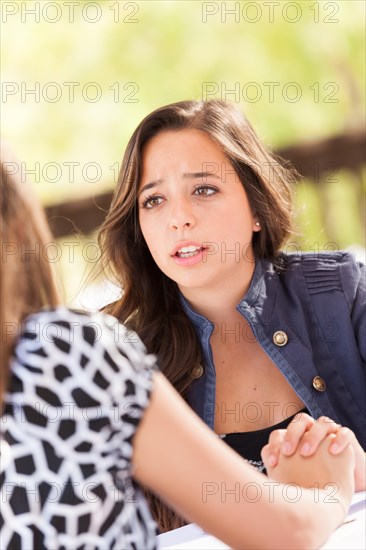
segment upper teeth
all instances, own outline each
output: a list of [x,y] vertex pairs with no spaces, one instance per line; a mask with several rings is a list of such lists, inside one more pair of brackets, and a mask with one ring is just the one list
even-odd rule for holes
[[189,246],[183,247],[177,251],[179,252],[177,253],[184,253],[195,252],[195,251],[200,249],[201,247],[190,245]]

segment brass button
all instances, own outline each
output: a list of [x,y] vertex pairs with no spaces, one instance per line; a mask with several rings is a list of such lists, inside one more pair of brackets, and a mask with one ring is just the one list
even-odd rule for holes
[[286,345],[288,341],[288,337],[286,333],[283,331],[276,331],[273,335],[273,341],[276,345],[281,347]]
[[319,376],[315,376],[313,379],[312,384],[315,390],[322,392],[326,390],[326,384],[323,378]]
[[203,369],[202,365],[198,365],[193,369],[192,374],[193,378],[200,378],[203,374]]

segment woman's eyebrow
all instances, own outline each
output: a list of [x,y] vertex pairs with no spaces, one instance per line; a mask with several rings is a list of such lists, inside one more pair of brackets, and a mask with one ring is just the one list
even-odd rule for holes
[[[221,179],[219,177],[212,172],[184,172],[183,174],[183,178],[186,179],[192,178],[197,179],[201,179],[209,177],[213,177],[217,179]],[[139,192],[139,195],[144,192],[157,186],[165,183],[165,180],[163,178],[159,178],[158,180],[150,182],[144,185]]]
[[210,177],[213,177],[217,179],[221,179],[219,177],[212,172],[192,172],[194,173],[189,172],[185,172],[184,174],[183,172],[183,178],[193,178],[198,179]]
[[150,182],[146,184],[140,189],[139,194],[149,189],[151,189],[157,186],[165,183],[165,181],[163,178],[159,178],[158,180]]

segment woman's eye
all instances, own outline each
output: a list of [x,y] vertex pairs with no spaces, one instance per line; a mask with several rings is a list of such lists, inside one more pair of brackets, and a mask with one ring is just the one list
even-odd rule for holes
[[213,187],[207,186],[200,186],[196,188],[195,189],[194,193],[199,196],[203,196],[206,197],[212,195],[217,192],[217,189]]
[[161,204],[162,200],[163,200],[162,197],[158,196],[148,196],[150,197],[146,197],[142,204],[142,207],[148,209],[154,208],[160,204]]

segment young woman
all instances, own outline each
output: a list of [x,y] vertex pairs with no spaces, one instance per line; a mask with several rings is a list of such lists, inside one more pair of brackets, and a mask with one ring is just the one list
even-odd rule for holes
[[[195,521],[233,547],[270,548],[317,548],[343,520],[354,489],[354,452],[350,445],[338,456],[330,456],[325,447],[331,442],[326,439],[314,457],[305,460],[297,453],[289,459],[281,454],[276,477],[311,488],[317,482],[320,489],[314,499],[314,489],[296,488],[296,506],[288,497],[288,486],[270,483],[221,442],[196,416],[157,370],[154,357],[147,355],[138,337],[120,325],[110,316],[101,313],[93,316],[67,309],[61,305],[46,251],[51,239],[43,212],[29,188],[9,174],[9,159],[2,162],[0,189],[1,299],[0,317],[2,338],[1,375],[1,519],[0,524],[1,548],[5,550],[105,549],[154,548],[156,528],[139,488],[140,483],[157,494],[188,520]],[[240,496],[232,499],[226,495],[234,486]],[[259,495],[255,507],[248,486]],[[332,499],[326,488],[331,483]]]
[[[187,101],[162,107],[149,115],[138,125],[126,149],[115,194],[100,235],[100,241],[105,264],[123,289],[122,297],[105,309],[138,333],[149,351],[157,355],[161,370],[199,416],[238,453],[263,470],[260,452],[272,430],[285,428],[299,410],[307,412],[296,433],[300,436],[313,425],[303,452],[313,453],[323,433],[338,430],[338,423],[350,428],[354,433],[342,429],[337,437],[340,447],[352,438],[359,459],[358,489],[365,487],[365,457],[353,434],[366,447],[366,357],[365,270],[347,253],[287,254],[282,251],[291,231],[291,173],[279,164],[260,142],[250,124],[235,106],[219,101]],[[156,514],[162,527],[174,525],[157,505]],[[296,448],[297,440],[292,429],[285,450],[290,453]],[[270,446],[272,464],[276,463],[278,450],[273,439]],[[326,419],[320,428],[309,417]]]

